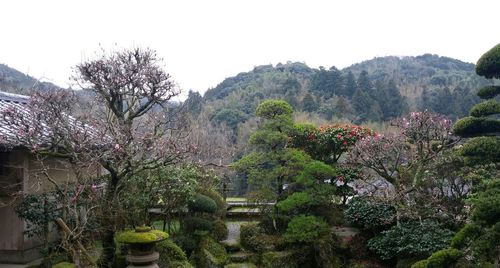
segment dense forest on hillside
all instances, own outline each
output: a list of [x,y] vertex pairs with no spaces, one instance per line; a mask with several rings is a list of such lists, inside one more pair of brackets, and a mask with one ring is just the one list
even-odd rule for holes
[[226,79],[214,88],[209,89],[203,97],[195,92],[190,92],[186,102],[193,115],[208,114],[214,124],[224,124],[236,132],[238,125],[254,117],[253,112],[259,102],[267,98],[284,99],[301,115],[320,122],[335,120],[361,123],[386,121],[413,110],[427,110],[446,115],[453,119],[465,116],[472,105],[478,102],[479,98],[475,95],[477,88],[489,82],[474,73],[474,65],[450,58],[427,54],[416,57],[382,57],[358,63],[341,70],[334,67],[314,69],[303,63],[289,62],[284,64],[256,66],[251,72],[244,72]]

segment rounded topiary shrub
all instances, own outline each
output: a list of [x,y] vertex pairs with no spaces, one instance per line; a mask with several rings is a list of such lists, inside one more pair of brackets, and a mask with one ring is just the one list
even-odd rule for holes
[[500,44],[498,44],[484,54],[481,57],[478,61],[476,67],[476,73],[481,76],[488,78],[500,78]]
[[209,190],[202,190],[200,193],[214,200],[217,206],[217,210],[216,212],[218,216],[224,216],[226,211],[226,204],[224,199],[219,192],[216,191],[212,189],[207,189]]
[[190,211],[194,212],[209,213],[215,213],[217,210],[217,205],[215,201],[211,198],[205,195],[201,194],[196,194],[192,200],[188,203],[188,207]]
[[190,266],[186,255],[182,249],[171,240],[165,240],[160,242],[155,246],[160,255],[159,263],[160,267],[188,267]]
[[285,233],[284,238],[286,242],[294,243],[299,242],[312,242],[319,238],[323,232],[328,228],[327,224],[321,219],[317,217],[313,216],[299,215],[301,216],[294,217],[289,223]]
[[221,241],[227,238],[228,234],[228,229],[224,221],[220,220],[217,220],[213,222],[212,236],[215,240],[220,241]]

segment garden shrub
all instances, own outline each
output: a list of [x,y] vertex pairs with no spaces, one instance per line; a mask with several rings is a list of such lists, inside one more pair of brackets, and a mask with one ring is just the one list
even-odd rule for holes
[[203,189],[199,192],[202,194],[210,198],[215,202],[217,206],[217,210],[216,212],[217,216],[222,217],[226,216],[225,215],[226,209],[226,203],[224,199],[221,195],[220,193],[213,189]]
[[254,223],[249,223],[245,224],[242,224],[240,228],[240,245],[246,249],[258,252],[264,251],[265,245],[261,239],[259,239],[259,235],[262,231],[258,224]]
[[116,254],[114,257],[112,267],[115,268],[126,268],[127,266],[126,255],[120,254]]
[[213,222],[212,236],[215,240],[220,241],[221,241],[227,238],[228,234],[228,229],[226,225],[223,220],[222,222],[220,219]]
[[220,244],[209,236],[206,236],[201,239],[199,246],[195,251],[190,258],[191,262],[195,264],[196,267],[222,267],[229,262],[229,256],[226,251],[223,245]]
[[480,118],[470,116],[459,119],[453,127],[453,132],[458,135],[463,136],[477,135],[482,134],[500,132],[500,123],[498,120],[487,118],[480,117]]
[[52,266],[52,268],[76,268],[76,265],[72,263],[64,262],[62,262]]
[[285,241],[290,243],[303,242],[312,242],[318,238],[328,228],[327,224],[321,219],[314,216],[299,215],[301,216],[294,217],[289,223],[284,236]]
[[481,227],[477,225],[473,224],[466,224],[462,229],[455,234],[451,241],[451,247],[459,249],[461,249],[467,246],[475,239],[479,236],[481,235]]
[[182,229],[187,233],[193,233],[196,231],[198,231],[211,232],[213,228],[213,222],[209,220],[203,218],[197,217],[190,217],[183,220]]
[[288,268],[297,268],[301,266],[297,263],[297,262],[295,257],[293,253],[289,251],[272,251],[262,254],[262,263],[261,267],[264,268],[287,267]]
[[452,265],[458,261],[458,259],[462,257],[462,252],[456,249],[451,248],[447,248],[438,251],[432,254],[427,260],[428,263],[427,267],[432,268],[444,268],[452,266]]
[[380,230],[394,222],[396,213],[394,208],[386,204],[378,202],[364,198],[356,197],[351,200],[348,205],[344,212],[345,220],[357,227],[361,228],[365,230],[370,230],[375,231]]
[[289,196],[285,199],[277,203],[276,206],[279,209],[284,212],[289,212],[296,209],[305,207],[311,204],[312,198],[309,193],[305,192],[295,192]]
[[487,86],[485,87],[480,89],[477,93],[478,96],[483,99],[488,99],[493,98],[497,95],[500,95],[500,86]]
[[188,206],[189,210],[193,212],[210,213],[215,213],[217,210],[217,205],[215,201],[211,198],[205,195],[197,193],[193,198],[188,204]]
[[260,222],[259,226],[263,229],[264,233],[269,234],[281,233],[285,232],[286,229],[291,218],[292,217],[285,215],[281,214],[277,214],[279,215],[267,213],[269,214],[264,214]]
[[426,260],[422,260],[420,261],[419,261],[415,263],[410,267],[412,268],[427,268],[428,266],[428,261]]
[[481,56],[476,65],[476,73],[481,76],[488,78],[500,78],[500,44],[498,44],[492,48]]
[[494,100],[490,100],[477,104],[472,107],[470,111],[470,115],[476,117],[482,117],[500,113],[500,104],[498,101]]
[[170,240],[165,240],[156,244],[156,248],[160,256],[159,262],[163,264],[167,267],[170,267],[170,263],[177,261],[182,262],[187,261],[187,259],[186,255],[182,249],[172,241]]
[[368,241],[368,248],[379,256],[381,259],[386,260],[396,257],[403,258],[415,256],[427,256],[436,251],[448,246],[453,234],[453,232],[440,226],[439,224],[431,221],[423,221],[422,223],[416,222],[401,223],[400,226],[395,226],[381,233]]
[[192,234],[185,233],[175,237],[175,243],[180,246],[187,255],[189,255],[195,250],[198,245],[198,238]]

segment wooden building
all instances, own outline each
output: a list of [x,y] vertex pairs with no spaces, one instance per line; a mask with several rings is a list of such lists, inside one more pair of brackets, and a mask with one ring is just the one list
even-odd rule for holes
[[[2,117],[0,115],[0,263],[26,263],[40,257],[39,249],[41,242],[39,238],[27,236],[25,232],[29,226],[24,220],[19,218],[15,211],[15,207],[21,197],[26,194],[41,192],[47,191],[51,186],[39,176],[42,169],[40,162],[37,160],[28,147],[18,143],[14,143],[14,139],[18,132],[14,129],[9,128]],[[70,181],[73,176],[62,160],[56,159],[49,159],[46,163],[44,160],[44,170],[48,170],[51,176],[61,182]],[[29,103],[29,97],[25,96],[0,92],[0,110],[5,109],[25,109]]]

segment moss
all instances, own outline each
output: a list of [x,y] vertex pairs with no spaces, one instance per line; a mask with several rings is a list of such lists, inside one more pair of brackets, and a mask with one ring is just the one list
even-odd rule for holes
[[481,56],[477,63],[476,68],[476,73],[481,76],[488,78],[500,78],[500,44],[498,44]]
[[52,268],[76,268],[76,265],[71,263],[66,262],[62,262],[52,266]]
[[500,86],[487,86],[485,87],[480,89],[477,93],[478,96],[483,99],[489,99],[493,98],[498,95],[500,95]]
[[490,133],[500,132],[500,121],[494,119],[486,118],[479,118],[470,116],[461,119],[457,121],[453,127],[454,133],[461,136],[473,136]]
[[476,117],[483,117],[500,113],[500,103],[495,100],[490,100],[477,104],[472,107],[470,111],[470,115]]
[[168,234],[165,232],[157,230],[152,230],[148,232],[136,232],[136,230],[131,230],[127,231],[121,232],[116,235],[116,241],[120,242],[121,243],[133,244],[150,243],[160,241],[165,239],[168,238]]

